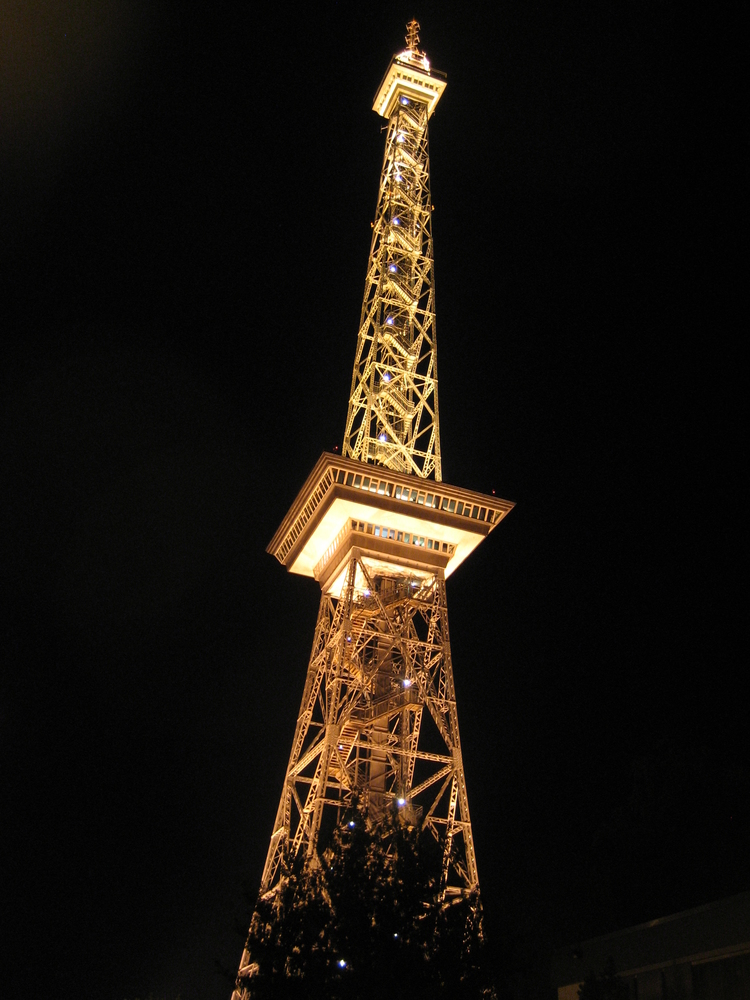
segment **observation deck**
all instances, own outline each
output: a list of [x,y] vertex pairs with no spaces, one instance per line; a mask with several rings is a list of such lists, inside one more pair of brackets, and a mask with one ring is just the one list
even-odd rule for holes
[[447,85],[446,74],[430,69],[428,59],[423,54],[408,50],[393,56],[374,99],[373,110],[383,117],[390,118],[396,103],[403,98],[405,102],[412,100],[426,104],[428,119],[432,114]]
[[399,572],[418,581],[441,571],[447,578],[515,506],[511,501],[411,475],[329,453],[322,454],[266,550],[291,572],[316,578],[324,592],[338,598],[348,557],[355,547],[377,571]]

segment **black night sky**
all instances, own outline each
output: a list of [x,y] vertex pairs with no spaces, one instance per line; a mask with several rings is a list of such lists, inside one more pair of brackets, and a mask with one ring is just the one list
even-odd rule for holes
[[[319,454],[341,444],[384,136],[371,99],[411,15],[420,19],[422,46],[450,83],[431,124],[442,446],[445,480],[516,500],[516,510],[447,584],[465,767],[489,932],[505,972],[542,968],[545,949],[750,888],[747,850],[750,789],[744,628],[746,565],[742,550],[739,323],[732,310],[740,226],[731,208],[741,163],[712,110],[725,100],[727,60],[705,88],[684,64],[684,10],[672,3],[474,5],[323,2],[298,8],[211,3],[198,15],[178,4],[37,2],[0,14],[3,408],[2,842],[6,997],[28,995],[44,984],[54,997],[117,1000],[149,994],[225,1000],[229,987],[213,967],[236,967],[248,916],[242,888],[257,889],[298,710],[319,597],[315,583],[286,574],[264,549]],[[700,60],[716,66],[706,38]]]

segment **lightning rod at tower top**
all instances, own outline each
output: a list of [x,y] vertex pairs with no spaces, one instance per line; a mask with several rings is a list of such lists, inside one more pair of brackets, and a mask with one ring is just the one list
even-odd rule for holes
[[[260,899],[279,899],[290,871],[319,868],[330,832],[348,821],[355,808],[372,830],[390,815],[434,838],[440,859],[438,905],[464,898],[478,900],[479,880],[460,739],[447,615],[446,579],[510,512],[514,503],[443,482],[440,447],[433,246],[428,123],[448,84],[419,48],[419,24],[413,19],[407,26],[406,49],[392,57],[375,96],[373,109],[386,120],[384,152],[358,331],[342,454],[322,454],[267,548],[288,571],[316,579],[321,589],[320,605],[291,750],[261,880]],[[258,962],[247,946],[241,960],[234,1000],[249,997]],[[294,664],[284,662],[283,640],[277,657],[286,681],[293,678]]]

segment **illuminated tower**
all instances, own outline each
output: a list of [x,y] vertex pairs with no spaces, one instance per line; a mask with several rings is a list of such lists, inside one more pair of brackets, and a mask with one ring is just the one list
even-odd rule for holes
[[[390,809],[434,835],[442,850],[442,899],[477,892],[478,878],[461,749],[448,628],[445,580],[514,506],[510,502],[443,483],[440,452],[428,136],[428,122],[446,86],[445,75],[434,71],[418,48],[417,22],[408,24],[407,49],[393,57],[377,93],[373,107],[388,123],[342,455],[322,454],[267,549],[291,572],[316,578],[322,591],[311,655],[289,761],[262,878],[261,896],[275,893],[295,859],[317,865],[319,847],[357,804],[374,824]],[[245,952],[239,972],[249,972],[251,957]]]

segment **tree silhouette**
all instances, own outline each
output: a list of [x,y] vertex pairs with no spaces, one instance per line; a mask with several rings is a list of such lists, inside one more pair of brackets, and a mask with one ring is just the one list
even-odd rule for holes
[[369,824],[361,811],[355,809],[335,831],[321,863],[288,872],[278,893],[270,899],[260,899],[255,908],[247,946],[255,971],[239,984],[253,1000],[269,997],[319,996],[334,999],[381,997],[386,990],[407,990],[412,997],[487,997],[495,995],[481,967],[482,948],[481,909],[478,898],[460,897],[450,903],[440,900],[441,852],[432,835],[404,822],[396,811],[377,824]]

